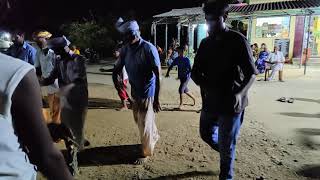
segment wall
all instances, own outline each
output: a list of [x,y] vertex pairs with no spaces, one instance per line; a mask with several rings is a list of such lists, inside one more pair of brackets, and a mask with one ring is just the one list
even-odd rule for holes
[[[275,39],[280,39],[278,38],[256,38],[256,29],[257,19],[255,18],[252,23],[251,41],[250,43],[252,44],[254,43],[258,43],[260,48],[260,45],[263,43],[265,43],[270,51],[272,51],[274,47],[274,43]],[[290,41],[289,50],[289,59],[292,59],[293,55],[294,40],[295,32],[295,21],[296,17],[292,16],[290,19],[290,30],[289,37]]]

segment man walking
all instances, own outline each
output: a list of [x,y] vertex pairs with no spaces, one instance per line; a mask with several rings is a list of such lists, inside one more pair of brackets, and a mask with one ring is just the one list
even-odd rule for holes
[[[40,31],[34,33],[34,40],[37,44],[39,48],[38,49],[36,55],[35,63],[34,65],[37,71],[37,74],[41,75],[42,79],[48,78],[54,68],[55,64],[55,54],[52,49],[49,49],[47,45],[47,40],[53,35],[47,31]],[[47,123],[61,124],[60,123],[60,99],[57,93],[58,93],[58,88],[59,88],[57,80],[55,80],[55,82],[45,88],[47,92],[48,96],[48,101],[50,112],[50,119],[46,119]]]
[[267,80],[269,81],[273,79],[277,71],[278,72],[279,70],[279,80],[280,82],[284,82],[283,79],[283,70],[285,59],[285,58],[282,52],[278,50],[278,48],[276,45],[274,48],[274,51],[268,56],[267,61],[271,63],[272,64],[271,66],[272,72],[270,76]]
[[160,111],[159,95],[160,87],[160,70],[161,72],[160,59],[156,47],[141,38],[138,23],[134,21],[125,22],[120,18],[116,24],[117,29],[124,36],[126,45],[121,49],[120,58],[114,70],[113,76],[117,76],[122,70],[125,65],[126,70],[127,70],[131,87],[133,102],[133,113],[136,124],[137,123],[140,133],[142,148],[141,158],[136,161],[136,164],[143,164],[149,157],[153,155],[155,145],[159,138],[158,131],[155,122],[155,113]]
[[211,2],[206,3],[204,8],[205,16],[209,29],[209,36],[202,41],[197,53],[192,71],[192,78],[196,84],[200,86],[203,105],[200,120],[200,133],[203,140],[215,150],[220,153],[220,180],[232,180],[234,175],[233,171],[234,165],[237,139],[243,119],[245,107],[248,105],[248,91],[255,79],[256,70],[253,62],[251,49],[245,37],[241,34],[227,28],[225,23],[228,13],[229,5],[223,1]]
[[36,53],[36,49],[26,42],[25,41],[25,33],[19,30],[16,30],[14,33],[13,38],[13,42],[14,44],[8,49],[7,54],[12,57],[20,59],[32,65],[34,65]]

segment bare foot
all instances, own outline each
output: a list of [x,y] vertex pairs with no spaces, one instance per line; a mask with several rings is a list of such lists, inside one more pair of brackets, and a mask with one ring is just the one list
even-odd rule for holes
[[133,163],[136,165],[142,165],[146,163],[148,161],[149,157],[141,157],[143,158],[139,158]]

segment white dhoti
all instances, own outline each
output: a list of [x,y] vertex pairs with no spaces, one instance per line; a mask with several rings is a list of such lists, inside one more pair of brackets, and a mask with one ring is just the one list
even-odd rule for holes
[[155,145],[159,138],[159,136],[155,121],[155,113],[153,107],[153,98],[148,98],[146,99],[134,99],[133,106],[133,113],[135,121],[137,124],[139,129],[141,142],[142,146],[142,155],[146,157],[148,156],[152,156],[153,154]]
[[272,80],[275,76],[276,73],[280,71],[283,71],[284,64],[282,63],[278,63],[276,64],[275,64],[271,66],[272,72],[269,78],[269,80]]

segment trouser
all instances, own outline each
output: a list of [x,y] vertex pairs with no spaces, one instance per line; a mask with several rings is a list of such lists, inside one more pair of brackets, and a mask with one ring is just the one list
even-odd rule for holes
[[272,72],[268,80],[273,80],[277,72],[279,72],[279,80],[284,80],[282,79],[283,71],[283,64],[277,64],[272,67]]
[[190,92],[189,91],[188,86],[187,88],[188,84],[188,83],[190,79],[190,77],[186,77],[188,78],[184,78],[180,79],[179,94],[182,94]]
[[87,108],[77,109],[62,108],[61,115],[62,119],[62,123],[72,130],[72,133],[78,146],[79,150],[82,150],[84,146],[84,127],[87,110]]
[[234,172],[233,171],[235,158],[237,137],[238,137],[243,120],[244,116],[244,112],[238,114],[224,115],[216,115],[212,113],[202,110],[200,120],[200,134],[202,139],[212,148],[220,153],[220,180],[232,180]]
[[128,100],[129,98],[129,96],[127,92],[127,86],[128,80],[123,80],[123,86],[117,89],[118,93],[119,96],[122,101]]
[[159,136],[155,121],[155,113],[153,107],[153,98],[141,99],[134,98],[133,105],[133,111],[134,119],[138,126],[140,134],[140,138],[142,146],[142,156],[146,157],[148,156],[152,156],[153,154],[155,145],[159,138]]
[[59,96],[55,93],[53,94],[48,94],[48,102],[50,113],[50,118],[51,122],[48,122],[46,123],[61,124],[60,115],[61,111],[60,106],[60,100]]

